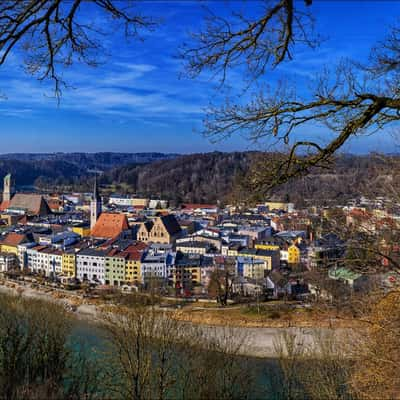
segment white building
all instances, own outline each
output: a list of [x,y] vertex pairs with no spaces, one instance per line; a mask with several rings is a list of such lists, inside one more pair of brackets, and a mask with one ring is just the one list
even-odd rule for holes
[[36,246],[26,249],[26,255],[27,267],[33,272],[37,273],[42,274],[48,277],[53,276],[60,275],[62,271],[62,251],[45,246]]
[[141,274],[143,283],[147,278],[160,278],[165,280],[172,279],[172,270],[174,263],[175,257],[175,253],[161,253],[157,254],[149,252],[145,256],[141,263]]
[[89,248],[82,250],[77,254],[76,261],[76,277],[81,281],[88,281],[99,282],[104,285],[105,281],[105,269],[106,251],[98,249]]
[[24,268],[28,268],[27,250],[37,245],[35,242],[30,242],[32,243],[23,243],[18,245],[17,248],[18,256],[19,266],[22,270]]
[[17,259],[16,255],[12,253],[7,253],[3,252],[1,253],[0,254],[0,272],[6,272],[11,270],[17,267],[18,260]]

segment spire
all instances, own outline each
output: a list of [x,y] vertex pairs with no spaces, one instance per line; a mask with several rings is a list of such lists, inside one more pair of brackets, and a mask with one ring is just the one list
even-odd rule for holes
[[93,200],[98,200],[100,198],[98,189],[97,180],[97,173],[95,173],[94,187],[93,194]]
[[102,210],[102,200],[99,194],[97,182],[97,173],[95,173],[94,185],[92,199],[90,203],[90,223],[91,229],[93,229]]

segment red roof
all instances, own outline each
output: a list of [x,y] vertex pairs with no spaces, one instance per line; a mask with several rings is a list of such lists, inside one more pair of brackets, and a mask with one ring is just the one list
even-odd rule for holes
[[10,201],[2,201],[0,205],[0,211],[4,211],[9,207]]
[[372,217],[372,214],[370,212],[360,209],[352,209],[349,214],[350,216],[355,217],[359,217],[368,218]]
[[140,251],[134,251],[130,252],[124,251],[123,253],[127,260],[129,260],[140,261],[142,256],[142,252]]
[[102,238],[114,238],[118,236],[125,230],[129,228],[127,219],[124,214],[112,213],[101,213],[91,233],[92,236]]
[[11,232],[9,233],[8,233],[4,240],[0,243],[2,244],[12,246],[16,246],[22,243],[26,238],[27,237],[23,234],[20,234],[12,232]]
[[148,246],[146,243],[142,242],[137,242],[134,244],[132,244],[127,247],[124,251],[129,252],[134,252],[141,251],[147,248]]

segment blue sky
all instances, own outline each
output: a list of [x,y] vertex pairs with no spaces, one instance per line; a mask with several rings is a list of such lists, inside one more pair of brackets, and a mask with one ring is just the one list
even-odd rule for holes
[[[6,94],[6,99],[0,100],[1,152],[110,151],[125,151],[129,152],[154,151],[188,153],[218,150],[227,151],[260,148],[239,135],[218,143],[212,143],[200,134],[205,108],[211,102],[223,101],[224,95],[207,73],[194,80],[180,76],[183,70],[182,63],[176,58],[178,46],[188,38],[188,32],[196,30],[202,19],[202,3],[194,1],[177,1],[173,2],[151,1],[144,3],[143,10],[150,15],[163,18],[163,23],[154,32],[144,35],[144,42],[132,41],[128,42],[118,33],[108,39],[105,44],[110,53],[104,65],[92,68],[76,64],[64,72],[64,77],[73,88],[65,89],[59,106],[51,96],[51,85],[37,81],[21,72],[20,54],[14,53],[7,63],[0,68],[0,92]],[[400,16],[400,1],[338,1],[315,0],[312,7],[316,20],[316,30],[327,38],[317,51],[302,51],[294,61],[286,64],[267,76],[272,83],[283,76],[288,77],[299,85],[300,90],[305,90],[310,80],[323,65],[333,65],[340,57],[350,57],[361,60],[366,58],[370,47],[385,36],[388,25],[395,23]],[[352,140],[343,150],[348,152],[395,151],[396,145],[389,131],[370,137]],[[242,2],[216,1],[209,3],[218,13],[227,14],[228,7],[244,7]],[[242,77],[240,71],[234,71],[229,78],[234,88],[239,85]],[[316,126],[310,128],[316,136],[323,138],[327,131]],[[250,8],[257,6],[255,1],[247,1],[244,6]]]

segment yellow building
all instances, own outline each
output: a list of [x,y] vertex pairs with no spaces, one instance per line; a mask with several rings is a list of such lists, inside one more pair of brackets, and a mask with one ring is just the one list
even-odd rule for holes
[[280,254],[279,250],[274,250],[254,249],[244,249],[239,252],[239,256],[248,257],[255,260],[261,260],[265,262],[265,269],[270,270],[277,268],[280,264]]
[[201,284],[201,267],[195,263],[190,263],[186,264],[179,264],[175,266],[172,272],[172,278],[174,287],[178,288],[191,287],[196,286]]
[[18,256],[18,245],[25,243],[28,241],[26,235],[12,232],[11,232],[6,235],[6,236],[0,243],[0,251],[4,253],[9,253],[14,254]]
[[90,236],[90,226],[86,225],[77,225],[72,227],[72,231],[77,234],[81,236],[82,237]]
[[74,251],[67,251],[69,252],[64,252],[62,255],[62,271],[63,275],[64,275],[71,278],[75,277],[76,273],[76,256]]
[[229,248],[227,252],[227,256],[231,257],[235,257],[239,255],[239,251],[237,247],[233,247],[235,248]]
[[278,245],[262,244],[255,244],[255,248],[257,249],[264,250],[280,250],[280,247]]
[[192,284],[196,285],[200,285],[201,281],[201,268],[198,266],[194,267],[190,267],[191,276],[192,282]]
[[178,237],[181,232],[181,228],[174,215],[170,214],[159,217],[157,217],[152,221],[147,221],[142,223],[137,233],[137,237],[140,241],[148,243],[149,242],[165,244],[173,243],[176,238]]
[[143,207],[148,207],[149,203],[149,199],[145,198],[132,198],[131,204],[134,208],[136,206]]
[[300,249],[294,244],[293,244],[288,247],[288,263],[291,264],[296,264],[300,263]]
[[1,214],[0,218],[7,223],[8,226],[16,225],[21,218],[21,216],[19,215],[5,214]]
[[268,201],[264,203],[269,209],[269,210],[273,210],[275,209],[279,210],[283,210],[287,212],[291,212],[292,211],[294,207],[293,203],[282,202],[276,201]]
[[126,258],[125,267],[125,281],[130,283],[141,282],[141,254],[139,253],[129,253],[128,257]]

